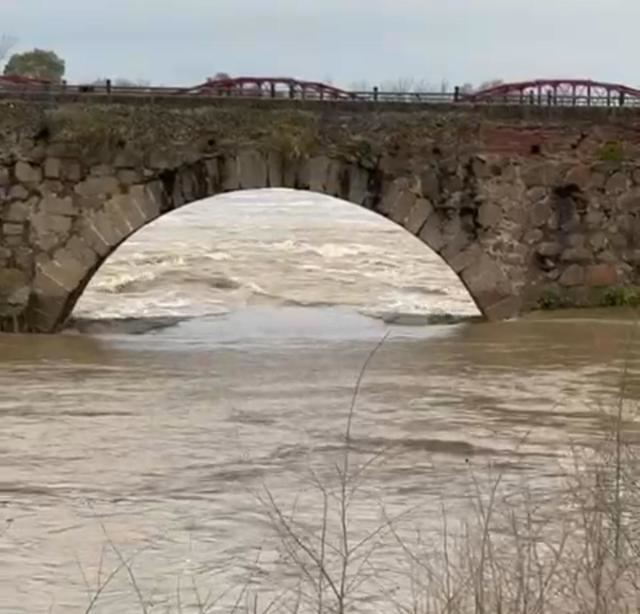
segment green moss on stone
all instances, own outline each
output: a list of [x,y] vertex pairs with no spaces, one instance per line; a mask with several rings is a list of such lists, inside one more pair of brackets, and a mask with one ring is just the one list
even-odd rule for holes
[[610,141],[601,146],[598,157],[601,161],[608,162],[620,162],[624,160],[625,156],[624,147],[621,143],[614,141]]
[[600,306],[607,307],[636,307],[640,306],[640,287],[634,286],[628,286],[624,287],[616,287],[607,289],[602,296]]

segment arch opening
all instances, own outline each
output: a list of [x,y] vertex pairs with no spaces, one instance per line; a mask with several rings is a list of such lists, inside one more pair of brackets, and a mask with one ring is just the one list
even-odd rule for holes
[[170,326],[182,320],[256,309],[336,308],[398,325],[448,321],[479,315],[476,306],[458,278],[441,258],[406,230],[376,214],[346,202],[311,192],[268,189],[240,191],[193,203],[167,215],[136,232],[114,252],[92,278],[72,314],[72,327],[84,330],[142,330]]
[[452,174],[446,167],[432,166],[419,171],[376,164],[366,164],[325,156],[288,158],[273,152],[247,150],[227,155],[206,156],[189,163],[178,164],[161,153],[149,162],[147,172],[118,173],[119,181],[107,176],[85,176],[76,182],[75,191],[91,204],[83,209],[54,249],[37,260],[30,299],[24,312],[11,320],[16,328],[39,332],[54,332],[62,328],[90,280],[109,256],[125,241],[143,227],[181,207],[214,196],[232,192],[270,188],[286,188],[327,195],[360,206],[389,220],[415,236],[440,257],[460,279],[482,315],[489,319],[510,317],[518,312],[520,304],[509,279],[482,241],[483,230],[491,224],[491,210],[481,209],[472,183],[477,173],[473,165],[465,162]]

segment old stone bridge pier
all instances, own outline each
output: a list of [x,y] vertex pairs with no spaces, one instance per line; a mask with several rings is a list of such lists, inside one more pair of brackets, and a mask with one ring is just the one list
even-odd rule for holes
[[564,304],[593,305],[610,289],[640,281],[640,115],[631,110],[470,106],[327,103],[235,100],[173,101],[169,98],[149,104],[138,100],[113,100],[109,103],[2,100],[0,104],[0,331],[49,332],[60,330],[93,274],[121,243],[143,226],[178,207],[212,195],[243,189],[285,187],[318,192],[341,198],[381,214],[417,236],[455,271],[484,315],[490,319],[510,318],[556,296]]

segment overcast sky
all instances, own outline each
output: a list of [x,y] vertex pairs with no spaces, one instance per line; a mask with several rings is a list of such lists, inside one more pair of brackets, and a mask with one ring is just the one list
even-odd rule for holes
[[0,0],[0,33],[11,34],[19,40],[16,51],[38,47],[56,50],[67,62],[67,79],[75,82],[110,76],[149,80],[156,84],[197,84],[220,70],[236,75],[283,75],[316,80],[331,79],[342,86],[365,79],[373,84],[404,77],[456,84],[500,78],[509,80],[540,77],[575,76],[640,85],[640,35],[640,0]]

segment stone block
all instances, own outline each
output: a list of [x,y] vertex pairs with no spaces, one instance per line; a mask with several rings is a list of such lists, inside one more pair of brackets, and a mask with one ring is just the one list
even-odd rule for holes
[[417,198],[414,203],[405,219],[403,224],[406,229],[414,235],[418,234],[420,230],[428,218],[434,211],[433,205],[430,200],[423,198]]
[[501,207],[492,203],[485,203],[478,209],[478,223],[484,228],[495,228],[503,217],[503,212]]
[[3,215],[1,216],[4,221],[11,222],[24,222],[29,216],[31,207],[28,201],[17,201],[10,204]]
[[20,236],[23,234],[24,226],[22,223],[6,222],[2,224],[2,232],[6,237],[11,236]]
[[141,152],[125,149],[118,152],[115,156],[113,162],[113,167],[116,169],[135,169],[144,165],[144,158]]
[[369,192],[370,171],[360,166],[352,165],[348,169],[348,186],[349,188],[347,198],[349,202],[362,206],[366,204]]
[[314,192],[325,193],[329,176],[329,169],[332,161],[326,156],[317,156],[309,160],[307,165],[309,172],[309,189]]
[[582,247],[573,247],[563,251],[560,259],[564,262],[571,262],[582,263],[591,261],[593,258],[593,254],[589,249]]
[[575,185],[582,190],[586,190],[590,183],[592,175],[592,170],[587,166],[583,164],[579,164],[579,165],[572,167],[565,176],[565,183]]
[[83,181],[76,184],[74,189],[77,194],[86,198],[110,196],[118,193],[121,191],[120,184],[116,178],[112,176],[100,177],[91,176]]
[[96,214],[86,215],[80,228],[80,235],[84,243],[85,243],[100,256],[104,257],[109,254],[115,245],[111,244],[108,238],[103,235],[94,218]]
[[445,245],[446,241],[442,231],[440,216],[434,213],[428,217],[419,234],[419,238],[429,247],[435,252],[439,252]]
[[605,215],[602,211],[592,208],[590,208],[585,216],[585,222],[590,229],[597,229],[601,228],[605,225],[606,221]]
[[618,201],[618,207],[624,211],[635,212],[640,211],[640,189],[635,188],[621,195]]
[[6,268],[4,267],[0,269],[0,315],[13,315],[21,312],[28,303],[30,291],[30,287],[28,277],[24,270],[13,268]]
[[472,297],[482,312],[486,315],[486,310],[491,306],[501,302],[512,295],[510,284],[505,274],[489,256],[483,253],[475,262],[462,271],[461,278]]
[[60,248],[54,252],[53,259],[53,263],[57,266],[56,279],[59,280],[64,287],[73,290],[84,280],[89,271],[89,269],[81,260],[77,259],[75,255],[71,250],[64,248]]
[[14,292],[18,289],[28,284],[28,277],[25,271],[14,268],[2,268],[0,271],[0,297],[6,298],[6,297]]
[[618,283],[618,274],[615,265],[611,264],[596,264],[585,267],[585,284],[590,287],[601,287],[612,286]]
[[562,253],[563,247],[560,243],[556,242],[543,242],[536,247],[536,253],[543,257],[552,258],[556,258]]
[[258,189],[267,187],[268,183],[268,170],[265,156],[257,150],[252,149],[242,151],[238,154],[237,161],[240,187],[243,189]]
[[327,172],[327,178],[324,193],[330,196],[346,199],[349,193],[344,190],[348,187],[345,180],[346,176],[347,168],[340,163],[334,160],[330,160]]
[[82,167],[80,163],[75,160],[66,159],[61,161],[60,178],[73,182],[77,182],[81,180],[83,175]]
[[[106,215],[110,221],[113,229],[118,237],[117,241],[120,242],[125,239],[136,230],[140,227],[140,224],[134,224],[125,213],[125,208],[120,205],[124,205],[121,198],[115,197],[106,201],[102,209],[102,213]],[[137,220],[138,214],[137,209],[132,207],[128,210],[136,212],[134,216]]]
[[88,270],[96,264],[98,257],[96,251],[80,236],[74,235],[69,240],[64,247],[67,252],[72,255],[75,260],[81,263],[84,268]]
[[614,263],[619,262],[619,258],[615,254],[609,250],[604,250],[597,255],[597,261],[603,263]]
[[161,211],[162,197],[164,191],[160,182],[152,182],[148,184],[131,186],[128,193],[129,201],[132,207],[139,209],[142,218],[148,222],[158,217]]
[[171,196],[173,208],[177,208],[195,201],[199,199],[201,194],[198,177],[194,168],[190,167],[183,167],[178,170],[175,176],[173,187],[173,191]]
[[420,176],[420,190],[423,196],[433,202],[437,202],[440,196],[441,189],[440,186],[440,182],[437,171],[431,167],[426,168]]
[[571,264],[563,271],[559,279],[559,282],[562,286],[569,287],[579,286],[584,284],[585,276],[585,268],[577,264]]
[[141,172],[137,170],[124,168],[125,169],[119,169],[116,174],[116,177],[119,183],[124,186],[128,186],[143,182],[144,178]]
[[105,177],[114,176],[115,172],[114,167],[108,164],[101,163],[95,165],[91,167],[89,172],[91,176],[100,177]]
[[520,171],[520,177],[526,188],[543,187],[552,187],[560,181],[562,169],[556,164],[552,162],[542,162],[524,166]]
[[269,187],[276,188],[285,187],[284,176],[284,161],[283,156],[280,152],[274,151],[270,151],[267,155],[266,164],[267,162],[267,183]]
[[41,297],[52,297],[65,298],[75,289],[72,283],[66,286],[63,278],[65,273],[57,264],[46,256],[36,258],[35,273],[33,284],[33,289],[35,293]]
[[474,176],[479,179],[485,179],[491,176],[491,170],[490,166],[487,161],[483,156],[477,155],[473,157],[471,164],[471,170]]
[[413,207],[417,200],[416,194],[406,190],[399,194],[392,206],[391,210],[389,213],[389,218],[400,225],[404,226]]
[[549,189],[545,187],[534,187],[527,190],[526,195],[527,200],[531,203],[536,203],[547,198],[549,195]]
[[26,200],[29,196],[29,192],[23,185],[17,184],[12,186],[10,190],[8,195],[10,199],[22,200]]
[[54,195],[49,195],[42,198],[40,202],[39,209],[46,214],[54,215],[73,216],[79,213],[71,197],[66,197],[62,198]]
[[46,179],[38,186],[38,190],[42,196],[48,196],[52,195],[57,196],[63,195],[66,191],[66,187],[61,181],[53,179]]
[[43,251],[47,251],[63,242],[69,234],[72,224],[72,219],[67,216],[48,214],[41,211],[31,216],[31,226],[30,241],[32,245]]
[[62,165],[62,161],[59,159],[50,157],[45,160],[44,167],[44,177],[50,179],[58,179],[61,177]]
[[17,180],[18,181],[25,184],[34,184],[39,183],[42,179],[42,171],[40,167],[23,161],[20,161],[15,164],[14,170],[14,174]]
[[0,187],[5,187],[10,185],[11,179],[10,173],[10,169],[4,166],[0,166]]
[[479,243],[472,243],[471,245],[448,260],[448,264],[456,273],[460,273],[481,259],[483,253]]
[[599,171],[592,171],[588,187],[590,189],[603,190],[605,186],[607,178],[605,174]]
[[530,211],[530,221],[533,227],[541,227],[547,224],[552,215],[552,211],[550,203],[548,199],[536,202],[531,208]]
[[240,189],[239,169],[236,156],[228,155],[221,159],[220,165],[221,175],[221,185],[224,192],[234,191]]
[[394,180],[386,185],[383,191],[382,196],[378,205],[378,211],[388,217],[391,213],[397,201],[399,200],[403,193],[408,192],[410,188],[410,182],[407,178],[403,177]]
[[175,169],[180,163],[177,152],[172,149],[153,148],[147,155],[146,166],[151,169],[156,170],[160,170]]
[[620,171],[615,173],[606,181],[605,188],[606,192],[612,194],[619,194],[624,192],[628,189],[629,185],[628,178],[624,172]]
[[594,251],[598,252],[604,250],[608,244],[608,240],[605,234],[601,232],[594,233],[589,239],[589,244]]
[[[86,217],[86,222],[89,232],[85,227],[81,234],[84,240],[100,254],[105,253],[118,246],[128,235],[130,231],[122,224],[115,222],[104,210],[99,210]],[[101,244],[107,245],[106,250]]]
[[25,271],[30,271],[32,268],[34,260],[34,254],[33,249],[27,245],[23,245],[16,248],[13,253],[15,265]]
[[539,243],[544,237],[544,233],[540,229],[536,228],[531,230],[530,230],[525,234],[523,239],[525,244],[529,245],[533,245]]
[[455,258],[469,246],[470,241],[468,235],[463,230],[459,230],[454,234],[450,234],[444,233],[445,243],[444,247],[440,251],[441,256],[445,262],[449,262]]
[[490,321],[495,321],[513,318],[519,315],[522,306],[520,298],[512,295],[501,299],[495,302],[482,307],[484,316]]

